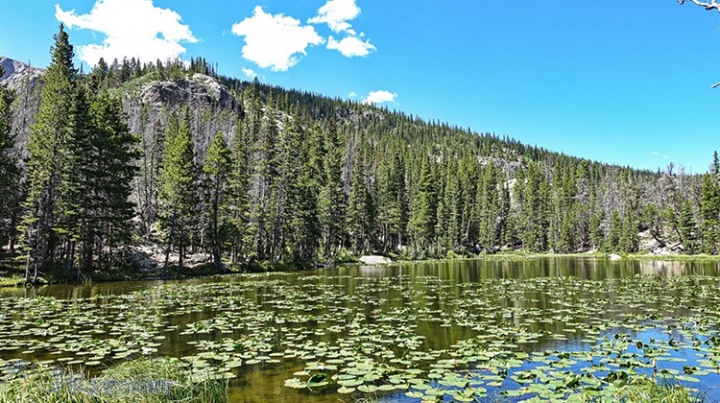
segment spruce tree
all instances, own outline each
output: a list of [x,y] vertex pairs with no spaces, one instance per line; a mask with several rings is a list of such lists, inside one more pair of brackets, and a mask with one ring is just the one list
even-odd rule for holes
[[[64,270],[69,273],[75,266],[75,259],[76,245],[82,240],[92,242],[95,238],[88,238],[84,230],[90,226],[82,225],[90,219],[90,204],[96,201],[91,195],[90,176],[95,174],[94,155],[92,140],[95,130],[92,123],[90,113],[90,100],[86,89],[78,83],[75,87],[69,112],[68,127],[66,134],[61,140],[61,147],[64,151],[63,163],[59,166],[61,178],[57,191],[57,218],[54,229],[64,244]],[[77,272],[78,280],[81,273]]]
[[[17,166],[16,160],[12,153],[14,145],[14,137],[12,136],[11,113],[12,94],[4,85],[0,85],[0,194],[4,196],[0,200],[0,245],[4,245],[7,239],[12,245],[13,229],[11,224],[17,209],[16,203],[18,194],[19,180],[19,170]],[[0,261],[2,261],[4,248],[0,246]],[[0,65],[0,77],[5,73]]]
[[[322,224],[320,220],[319,198],[325,182],[323,163],[325,156],[325,149],[322,130],[316,122],[309,130],[308,137],[309,141],[304,142],[301,175],[299,182],[297,211],[294,222],[295,232],[298,239],[296,257],[305,262],[313,262],[318,256],[319,243],[322,236]],[[303,120],[308,121],[307,115]]]
[[44,84],[41,94],[41,104],[27,144],[28,156],[26,165],[27,195],[23,206],[24,212],[22,220],[23,242],[27,253],[25,281],[30,282],[36,282],[41,268],[46,264],[53,264],[58,244],[58,239],[55,226],[58,218],[57,198],[68,153],[65,141],[70,135],[70,113],[72,106],[75,82],[75,69],[72,61],[74,54],[67,35],[62,24],[54,37],[55,43],[51,50],[52,58],[43,80]]
[[716,150],[713,155],[713,161],[709,172],[702,176],[700,210],[702,221],[701,227],[702,233],[702,249],[705,253],[716,254],[720,251],[719,247],[720,245],[720,161]]
[[239,120],[237,120],[231,144],[230,167],[230,171],[228,177],[229,209],[231,214],[230,221],[231,227],[229,237],[232,250],[231,259],[233,263],[237,263],[240,259],[244,257],[247,250],[246,245],[252,241],[246,238],[249,221],[249,200],[250,180],[248,162],[248,150],[246,142],[246,126]]
[[682,243],[683,243],[684,251],[689,254],[694,254],[697,250],[697,238],[696,221],[694,217],[693,206],[691,200],[686,200],[683,204],[680,215],[679,224],[679,231]]
[[613,211],[611,216],[609,232],[603,249],[607,252],[617,252],[621,251],[621,238],[624,232],[623,229],[628,227],[623,225],[623,221],[618,211]]
[[194,159],[194,152],[192,138],[190,130],[189,111],[186,109],[182,123],[179,123],[177,115],[173,114],[168,120],[163,159],[163,166],[160,176],[160,204],[161,209],[160,218],[161,224],[167,235],[166,240],[167,245],[165,263],[163,270],[163,278],[167,275],[166,271],[170,252],[173,247],[177,247],[179,254],[179,265],[182,269],[184,255],[189,242],[189,233],[191,229],[197,202],[194,198],[196,193],[194,189],[197,174]]
[[523,186],[521,215],[520,220],[521,232],[520,236],[525,247],[533,251],[545,251],[547,247],[548,221],[548,210],[547,201],[549,198],[549,187],[544,177],[542,167],[539,163],[530,163],[527,172],[527,181]]
[[360,143],[356,156],[353,168],[351,180],[351,191],[348,199],[347,222],[347,228],[350,241],[354,254],[360,254],[371,251],[371,246],[373,242],[373,231],[375,224],[375,213],[374,202],[370,191],[368,188],[364,163],[364,151]]
[[[92,156],[92,163],[85,167],[85,175],[89,180],[88,189],[93,199],[88,206],[91,219],[86,222],[88,226],[85,232],[84,266],[88,267],[93,254],[98,254],[102,261],[106,255],[105,248],[109,252],[130,243],[132,232],[131,221],[135,214],[135,205],[131,202],[132,182],[138,171],[136,160],[141,156],[136,149],[139,139],[130,133],[122,107],[121,99],[103,90],[92,102],[90,112],[92,120],[93,134],[91,138]],[[98,245],[99,250],[93,251],[93,239],[99,240]]]
[[212,251],[214,264],[218,269],[222,267],[221,257],[223,249],[226,243],[230,225],[230,218],[227,207],[230,198],[228,182],[231,169],[231,153],[228,147],[223,134],[218,132],[208,148],[203,170],[207,184],[206,203],[207,208],[205,212],[207,216],[206,222],[209,227],[207,231]]
[[300,205],[300,181],[303,162],[302,141],[304,131],[301,124],[299,112],[297,109],[290,118],[285,120],[284,129],[280,134],[278,139],[280,149],[277,184],[276,188],[275,219],[275,230],[277,242],[276,253],[278,260],[285,260],[288,251],[291,260],[300,260],[299,252],[301,240],[298,236],[302,230],[303,224],[297,215]]
[[319,207],[323,229],[324,257],[332,262],[343,244],[343,230],[342,226],[345,220],[347,205],[347,197],[343,188],[342,173],[344,149],[344,144],[338,132],[335,120],[331,118],[327,122],[324,133],[325,133],[324,184],[319,197]]
[[443,234],[444,238],[442,242],[444,248],[450,251],[459,251],[460,247],[461,218],[462,210],[462,200],[460,192],[460,188],[456,162],[452,160],[448,162],[446,170],[445,187],[443,194],[443,203],[444,215]]
[[479,207],[478,215],[479,221],[479,243],[486,252],[493,253],[498,243],[499,238],[498,229],[498,218],[500,214],[500,195],[498,179],[500,173],[497,167],[492,162],[483,169],[482,181],[478,182],[478,194],[481,202],[476,205]]
[[430,247],[434,240],[436,212],[437,206],[437,193],[435,186],[431,164],[427,159],[423,159],[420,169],[420,176],[417,190],[414,196],[413,208],[411,211],[411,217],[408,226],[415,248],[421,251],[427,251]]
[[407,223],[407,207],[405,183],[405,170],[398,149],[389,149],[381,161],[378,170],[378,208],[379,236],[383,252],[399,252],[403,242],[403,236]]

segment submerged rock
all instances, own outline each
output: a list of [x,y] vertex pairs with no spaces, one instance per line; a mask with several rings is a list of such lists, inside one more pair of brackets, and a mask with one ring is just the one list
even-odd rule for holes
[[386,264],[393,263],[391,259],[383,256],[371,255],[365,255],[367,256],[363,256],[359,259],[360,263],[366,264],[367,265],[371,265]]

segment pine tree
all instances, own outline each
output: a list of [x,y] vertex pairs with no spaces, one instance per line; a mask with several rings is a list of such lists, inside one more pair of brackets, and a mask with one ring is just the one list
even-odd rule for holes
[[342,246],[343,238],[343,230],[342,225],[345,221],[347,205],[347,197],[343,188],[342,173],[344,148],[344,144],[339,135],[335,121],[331,118],[327,122],[325,129],[325,145],[324,172],[325,180],[319,199],[319,207],[323,232],[324,255],[326,259],[333,260]]
[[279,221],[280,217],[276,217],[276,206],[278,202],[277,182],[278,174],[278,129],[274,114],[274,107],[271,94],[269,94],[260,126],[260,152],[256,164],[255,174],[257,178],[257,201],[253,216],[256,238],[254,242],[258,259],[262,261],[276,261],[276,250],[279,233]]
[[374,202],[370,190],[368,189],[364,163],[364,154],[362,149],[357,152],[353,168],[351,180],[351,189],[348,201],[347,220],[347,229],[354,254],[360,254],[370,251],[373,240],[373,233],[375,214]]
[[679,230],[680,236],[685,252],[689,254],[694,254],[697,250],[697,244],[696,240],[697,238],[696,221],[694,217],[692,201],[686,200],[683,204],[680,215],[679,224]]
[[623,232],[623,222],[618,211],[613,211],[610,222],[610,227],[608,235],[604,246],[604,250],[608,252],[616,252],[620,251],[621,239]]
[[604,211],[592,213],[589,223],[589,239],[591,243],[592,248],[597,250],[605,246],[605,237],[601,225],[604,219]]
[[720,161],[716,150],[713,155],[713,162],[710,168],[710,172],[703,175],[701,189],[701,196],[700,209],[702,221],[702,249],[705,253],[716,254],[720,251]]
[[301,174],[298,185],[297,208],[293,224],[293,232],[297,239],[295,243],[295,259],[305,262],[312,262],[317,258],[319,242],[322,236],[322,225],[319,219],[319,213],[318,199],[324,184],[323,168],[324,150],[323,133],[316,123],[309,131],[309,141],[304,142]]
[[481,181],[479,168],[476,159],[471,156],[467,155],[461,159],[460,166],[460,192],[462,196],[461,231],[461,240],[462,244],[474,251],[479,253],[478,246],[480,219],[476,206],[479,201],[477,191],[478,187],[477,184]]
[[445,221],[442,225],[443,236],[442,245],[448,250],[457,252],[460,248],[461,217],[462,211],[461,199],[459,180],[457,173],[457,166],[452,159],[447,166],[446,172],[445,187],[443,195],[443,202],[444,216],[441,218]]
[[249,221],[249,202],[250,180],[248,164],[248,151],[246,141],[246,127],[240,120],[236,121],[234,134],[231,143],[231,151],[230,160],[231,164],[228,179],[229,192],[230,199],[228,207],[231,213],[230,223],[231,227],[229,236],[232,249],[231,257],[233,263],[237,263],[244,256],[247,251],[246,244],[251,241],[246,238]]
[[404,233],[407,223],[407,207],[405,183],[405,170],[398,150],[389,150],[380,163],[378,173],[378,208],[379,236],[383,252],[399,252],[403,243]]
[[52,59],[44,77],[44,86],[41,93],[41,104],[28,141],[28,158],[26,166],[27,188],[27,196],[23,206],[24,212],[21,229],[24,233],[24,245],[27,252],[25,281],[30,282],[32,270],[32,283],[37,282],[39,271],[47,262],[51,266],[54,262],[58,241],[55,225],[58,218],[57,198],[62,179],[63,166],[66,162],[67,150],[64,141],[69,136],[70,126],[70,118],[75,82],[75,69],[73,65],[73,48],[69,43],[68,36],[61,24],[58,33],[54,36],[55,44],[51,49]]
[[549,187],[543,175],[542,166],[537,163],[530,163],[528,167],[527,176],[527,180],[523,188],[521,214],[520,220],[521,232],[520,237],[525,247],[533,251],[545,251],[547,247],[548,221],[548,212],[547,201],[549,198]]
[[132,189],[132,182],[138,171],[136,163],[140,153],[134,149],[140,140],[131,134],[127,125],[120,98],[111,96],[105,90],[94,98],[90,106],[92,133],[90,137],[88,154],[85,158],[86,162],[81,169],[81,176],[85,181],[86,192],[82,215],[85,226],[82,230],[83,246],[82,266],[89,269],[94,255],[99,255],[101,263],[110,264],[105,257],[111,255],[114,250],[130,243],[132,233],[131,221],[135,214],[135,205],[130,200]]
[[300,251],[303,240],[299,236],[303,229],[303,220],[298,217],[300,206],[301,179],[303,164],[302,140],[304,133],[300,119],[299,111],[297,109],[293,114],[290,121],[285,120],[285,130],[279,134],[280,151],[276,192],[275,215],[276,225],[275,229],[278,242],[277,251],[277,260],[284,260],[288,251],[292,260],[301,260]]
[[165,143],[163,159],[163,168],[160,175],[161,186],[160,191],[160,218],[162,226],[167,233],[167,246],[163,277],[167,275],[166,271],[171,249],[176,246],[179,252],[179,265],[182,269],[184,254],[189,243],[188,234],[191,229],[196,205],[194,186],[197,174],[194,159],[194,152],[192,138],[190,130],[189,111],[186,109],[182,123],[178,123],[178,117],[174,114],[169,118],[165,138]]
[[420,250],[427,251],[434,240],[436,212],[437,206],[437,192],[435,188],[435,182],[431,165],[426,159],[423,159],[420,171],[420,176],[417,190],[414,196],[414,202],[408,227],[415,247]]
[[207,231],[212,251],[214,264],[218,269],[222,267],[221,257],[224,245],[226,244],[230,218],[227,210],[227,206],[230,196],[228,183],[231,167],[231,153],[228,147],[223,134],[218,132],[209,147],[203,167],[207,183],[206,205],[208,209],[204,212],[207,216],[206,222],[209,227]]
[[94,201],[90,194],[90,175],[94,175],[92,140],[95,128],[92,123],[90,113],[90,101],[86,89],[81,85],[76,85],[69,111],[68,128],[65,136],[61,139],[60,146],[64,153],[63,164],[59,165],[61,179],[57,191],[57,219],[54,229],[64,244],[65,271],[68,272],[75,267],[75,253],[77,243],[83,240],[87,241],[83,223],[89,220],[89,204]]
[[481,202],[476,205],[481,209],[478,214],[480,227],[479,236],[479,242],[486,252],[493,253],[498,243],[499,238],[498,229],[498,217],[500,214],[500,196],[498,178],[500,174],[497,167],[492,162],[484,168],[482,179],[478,184],[478,193]]
[[[12,222],[14,217],[17,213],[17,208],[16,204],[19,191],[19,171],[15,158],[12,154],[12,150],[14,145],[14,137],[12,136],[11,113],[12,94],[4,85],[0,85],[0,194],[4,196],[0,200],[0,245],[4,244],[6,239],[12,244],[13,233]],[[1,261],[4,248],[0,246],[0,259]],[[0,65],[0,77],[5,73]]]

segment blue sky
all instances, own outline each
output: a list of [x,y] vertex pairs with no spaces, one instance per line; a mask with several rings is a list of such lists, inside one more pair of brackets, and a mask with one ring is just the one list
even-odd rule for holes
[[77,65],[94,66],[96,57],[136,56],[145,61],[177,56],[183,59],[200,56],[219,64],[219,73],[246,79],[256,73],[263,82],[340,97],[376,102],[429,120],[434,119],[479,131],[511,136],[525,143],[590,159],[653,170],[663,168],[671,161],[693,173],[706,172],[715,149],[720,149],[720,90],[709,87],[720,80],[720,13],[707,11],[692,4],[678,5],[676,0],[568,2],[549,1],[517,2],[474,0],[418,0],[411,2],[367,0],[245,0],[200,2],[181,0],[25,0],[5,2],[0,13],[0,54],[41,67],[47,66],[52,37],[61,21],[69,27],[70,39],[76,47]]

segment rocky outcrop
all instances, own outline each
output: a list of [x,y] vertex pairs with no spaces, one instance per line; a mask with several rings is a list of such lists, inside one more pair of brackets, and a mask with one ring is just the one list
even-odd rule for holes
[[182,117],[186,106],[191,114],[191,130],[197,156],[202,160],[211,141],[219,131],[229,136],[233,133],[238,119],[244,117],[244,108],[227,88],[218,83],[214,78],[200,74],[195,74],[182,80],[168,81],[150,81],[138,86],[137,82],[129,82],[123,92],[123,107],[127,117],[127,122],[131,132],[140,135],[144,144],[154,144],[157,135],[164,130],[169,116],[173,112]]
[[140,101],[149,105],[171,109],[177,106],[188,106],[192,109],[218,109],[242,116],[243,108],[229,92],[213,78],[199,74],[194,74],[191,78],[177,81],[152,82],[143,86],[140,95]]
[[45,71],[15,60],[4,57],[0,57],[0,63],[5,73],[0,77],[0,83],[5,85],[12,90],[19,90],[26,82],[32,86],[36,84],[37,80],[43,75]]

